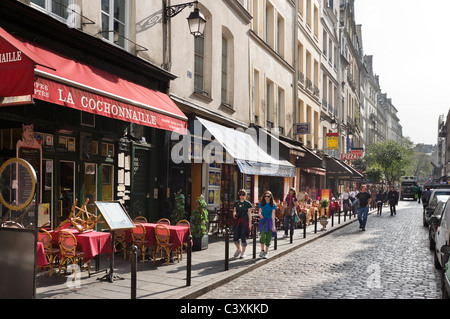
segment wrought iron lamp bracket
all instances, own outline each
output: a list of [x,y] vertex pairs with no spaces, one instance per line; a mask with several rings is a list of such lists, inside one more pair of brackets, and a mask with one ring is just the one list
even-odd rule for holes
[[187,7],[191,7],[195,4],[196,6],[198,3],[198,1],[194,1],[192,2],[184,3],[182,4],[169,6],[165,7],[164,11],[165,13],[165,19],[169,19],[177,15],[183,10]]

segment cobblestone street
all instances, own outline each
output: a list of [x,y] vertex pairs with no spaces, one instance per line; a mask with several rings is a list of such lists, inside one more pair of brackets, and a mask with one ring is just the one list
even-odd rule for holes
[[441,299],[440,287],[441,273],[434,268],[432,254],[428,247],[428,230],[422,226],[422,205],[406,201],[399,204],[396,216],[391,217],[388,206],[384,208],[381,218],[374,213],[369,216],[366,232],[359,231],[359,223],[354,223],[315,241],[265,265],[227,284],[200,297],[202,299],[250,299],[265,298],[290,299],[294,298],[345,299]]

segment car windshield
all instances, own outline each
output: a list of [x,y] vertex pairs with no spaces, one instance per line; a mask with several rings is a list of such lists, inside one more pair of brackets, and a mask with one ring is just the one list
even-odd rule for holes
[[450,196],[450,193],[438,192],[440,193],[436,192],[435,195],[437,199],[438,203],[440,201],[447,201]]

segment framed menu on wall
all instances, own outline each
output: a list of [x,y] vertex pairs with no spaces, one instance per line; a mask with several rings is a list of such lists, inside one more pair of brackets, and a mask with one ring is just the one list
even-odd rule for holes
[[101,201],[95,201],[96,208],[98,208],[109,227],[112,230],[126,229],[135,228],[133,221],[130,218],[128,214],[122,204],[118,201],[103,202]]

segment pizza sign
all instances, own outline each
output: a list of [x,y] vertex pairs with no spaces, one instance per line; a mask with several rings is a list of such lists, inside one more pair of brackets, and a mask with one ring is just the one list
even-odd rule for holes
[[361,156],[359,154],[355,153],[356,154],[341,154],[341,160],[345,160],[352,161],[358,160]]

